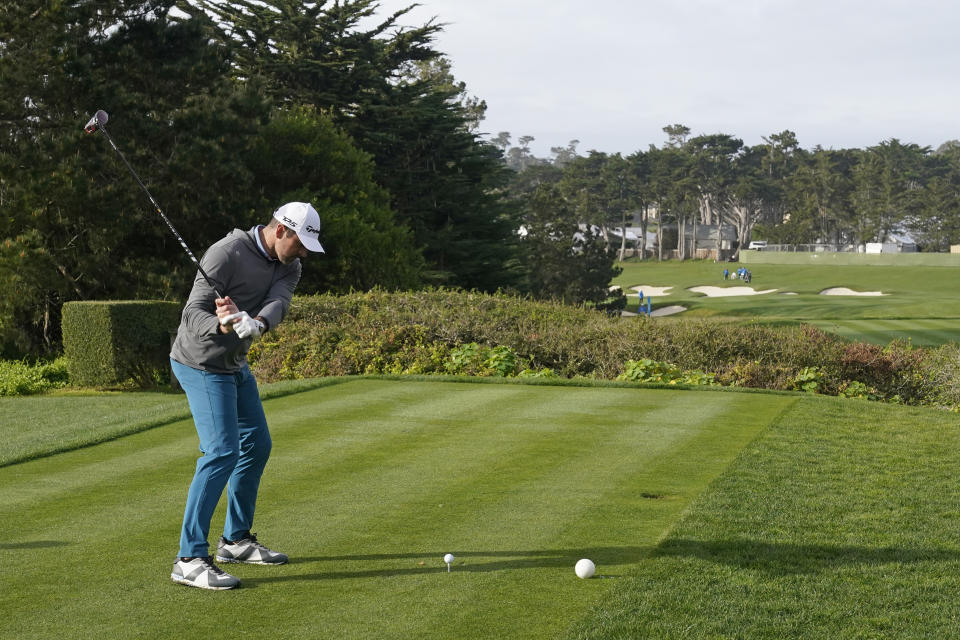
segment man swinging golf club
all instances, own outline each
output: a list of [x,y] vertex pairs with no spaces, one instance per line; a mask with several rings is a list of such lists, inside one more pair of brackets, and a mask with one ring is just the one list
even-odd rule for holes
[[324,252],[319,240],[320,219],[309,203],[291,202],[280,207],[266,226],[258,225],[246,232],[237,228],[207,250],[183,313],[170,356],[174,374],[187,395],[203,454],[197,461],[195,473],[189,489],[181,532],[179,555],[170,574],[173,581],[185,585],[218,590],[236,588],[241,582],[215,565],[207,544],[212,515],[225,487],[228,499],[224,531],[216,549],[217,562],[277,565],[287,562],[287,555],[267,549],[251,531],[259,485],[272,443],[256,384],[245,357],[253,341],[276,326],[286,314],[301,273],[301,259],[311,252]]

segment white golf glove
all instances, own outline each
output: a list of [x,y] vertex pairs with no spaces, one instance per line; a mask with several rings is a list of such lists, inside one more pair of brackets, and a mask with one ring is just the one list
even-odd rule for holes
[[266,328],[265,324],[258,319],[250,317],[247,312],[243,311],[226,316],[220,320],[223,325],[232,323],[233,328],[239,338],[243,339],[250,337],[255,340],[260,337]]

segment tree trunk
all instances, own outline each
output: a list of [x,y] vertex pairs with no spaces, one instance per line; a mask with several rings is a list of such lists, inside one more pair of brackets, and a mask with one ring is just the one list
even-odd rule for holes
[[658,209],[658,217],[657,240],[658,257],[658,261],[662,262],[663,258],[663,237],[662,233],[663,229],[663,213],[662,209]]
[[645,253],[646,237],[648,221],[648,209],[647,205],[643,205],[641,212],[640,226],[641,232],[641,237],[639,242],[640,254],[640,259],[641,261],[645,260]]
[[619,261],[621,262],[625,259],[626,243],[626,233],[627,229],[626,224],[626,211],[625,208],[622,212],[621,223],[621,245],[619,255]]
[[709,194],[700,194],[698,197],[698,201],[702,224],[708,225],[712,224],[713,214],[713,209]]
[[743,204],[734,204],[732,208],[735,215],[738,242],[737,255],[748,242],[752,228],[755,223],[755,218],[751,213],[749,207]]
[[697,235],[696,237],[697,229],[697,216],[694,214],[692,224],[692,252],[691,256],[693,259],[697,259]]
[[682,261],[686,259],[686,245],[685,240],[686,216],[678,217],[678,228],[677,251],[678,259]]
[[48,349],[51,347],[53,341],[51,335],[50,299],[45,300],[45,305],[43,317],[43,339],[45,344]]
[[722,258],[722,239],[723,217],[724,217],[722,213],[717,216],[718,221],[717,224],[716,249],[716,260],[721,262]]

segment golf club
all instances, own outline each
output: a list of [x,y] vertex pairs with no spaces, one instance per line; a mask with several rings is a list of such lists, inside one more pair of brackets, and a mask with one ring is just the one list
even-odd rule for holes
[[213,290],[218,299],[224,297],[211,279],[205,272],[196,258],[184,240],[164,213],[138,175],[117,146],[105,127],[108,120],[108,113],[99,109],[83,128],[88,134],[92,134],[99,130],[103,132],[110,144],[123,161],[151,202],[156,212],[160,215],[200,273]]

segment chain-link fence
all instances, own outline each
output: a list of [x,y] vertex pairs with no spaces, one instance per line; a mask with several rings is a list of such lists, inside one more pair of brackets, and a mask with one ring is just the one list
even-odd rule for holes
[[857,245],[853,244],[837,244],[816,243],[812,244],[769,244],[761,248],[754,249],[760,251],[797,252],[857,252]]

